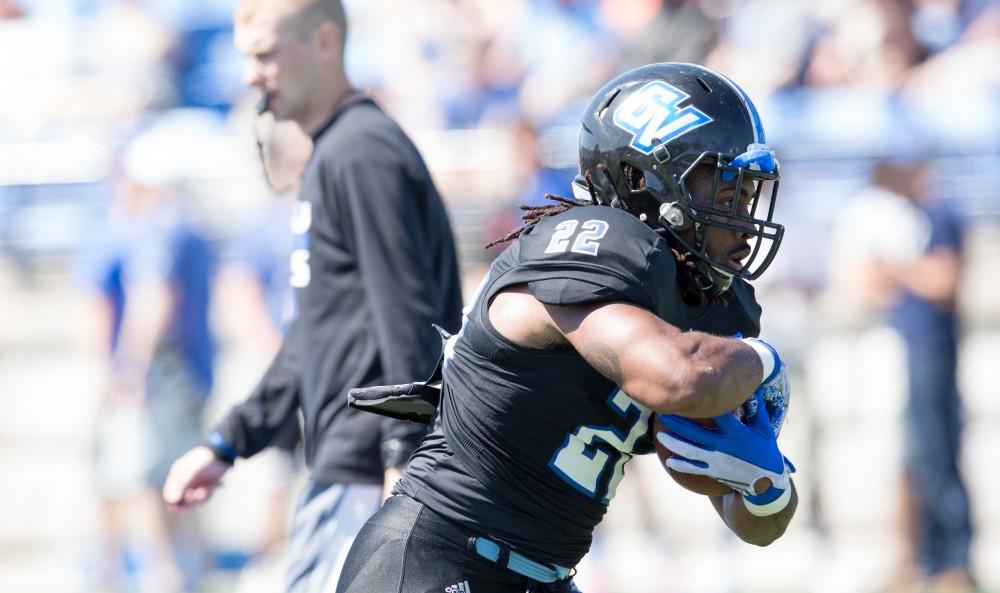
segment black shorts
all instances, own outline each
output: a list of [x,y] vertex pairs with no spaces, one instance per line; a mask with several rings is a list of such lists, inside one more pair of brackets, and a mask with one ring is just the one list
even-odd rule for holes
[[572,593],[577,591],[569,578],[545,583],[526,577],[476,553],[475,540],[483,534],[473,533],[445,519],[411,498],[403,495],[397,495],[390,498],[378,513],[369,519],[356,538],[346,560],[336,593]]

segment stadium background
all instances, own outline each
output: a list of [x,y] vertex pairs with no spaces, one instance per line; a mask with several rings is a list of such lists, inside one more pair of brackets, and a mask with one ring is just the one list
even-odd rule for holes
[[[961,299],[964,327],[960,376],[968,417],[964,466],[974,505],[974,565],[986,591],[1000,591],[1000,507],[991,501],[1000,484],[994,461],[1000,449],[1000,391],[995,370],[1000,356],[1000,68],[1000,10],[990,0],[748,0],[379,0],[351,0],[348,63],[354,82],[371,90],[417,140],[451,209],[468,284],[474,284],[490,256],[480,246],[514,224],[513,205],[565,187],[573,163],[579,110],[598,85],[614,73],[645,62],[670,60],[704,62],[738,80],[755,100],[784,167],[778,214],[788,229],[780,257],[759,285],[765,329],[794,368],[795,401],[784,439],[788,455],[799,463],[800,510],[787,535],[768,549],[751,548],[726,533],[706,502],[671,485],[651,458],[634,462],[578,578],[586,593],[768,591],[849,593],[885,590],[901,548],[897,499],[902,392],[900,344],[879,318],[862,311],[844,311],[825,283],[830,262],[838,257],[829,233],[845,203],[867,184],[874,159],[900,149],[898,123],[934,157],[936,194],[954,202],[971,229]],[[80,253],[103,232],[112,199],[112,178],[133,138],[144,133],[157,139],[147,164],[194,208],[224,258],[243,231],[275,207],[261,177],[250,132],[251,95],[240,83],[241,61],[231,45],[231,0],[0,0],[0,374],[0,591],[18,593],[97,591],[94,560],[99,534],[91,453],[99,386],[100,353],[81,339],[89,298],[76,273]],[[244,463],[200,515],[215,560],[205,591],[279,591],[283,553],[279,546],[259,555],[274,483],[291,479],[266,459]],[[250,387],[267,360],[248,341],[230,302],[215,302],[220,355],[217,385],[206,422]]]

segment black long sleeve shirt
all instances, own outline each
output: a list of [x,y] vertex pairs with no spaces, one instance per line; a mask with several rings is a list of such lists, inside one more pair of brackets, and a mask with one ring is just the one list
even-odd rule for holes
[[249,457],[267,446],[299,407],[303,412],[306,459],[313,480],[325,483],[378,483],[382,482],[381,443],[398,438],[416,446],[427,427],[358,411],[347,407],[347,391],[354,387],[407,382],[424,378],[432,371],[442,345],[432,322],[456,332],[461,318],[461,297],[455,245],[446,210],[419,152],[398,125],[371,101],[357,96],[343,103],[313,138],[315,150],[302,176],[299,207],[292,226],[299,235],[291,260],[291,280],[296,289],[298,313],[274,361],[255,391],[216,427],[216,431],[240,456]]

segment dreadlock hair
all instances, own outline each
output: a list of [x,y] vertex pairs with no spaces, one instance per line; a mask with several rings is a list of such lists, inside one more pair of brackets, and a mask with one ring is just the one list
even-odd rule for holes
[[544,218],[564,212],[573,207],[579,206],[590,205],[590,201],[578,200],[548,193],[543,198],[559,203],[550,205],[538,206],[521,205],[519,209],[524,212],[521,217],[522,225],[512,230],[502,237],[486,244],[483,248],[488,249],[496,245],[517,239],[521,234]]
[[[670,232],[660,230],[658,223],[660,201],[651,196],[638,194],[630,197],[627,205],[630,212],[654,228],[667,242],[677,262],[677,282],[679,291],[683,301],[690,306],[719,305],[725,306],[727,302],[722,295],[713,293],[714,282],[706,269],[707,264],[684,247],[680,241]],[[645,175],[640,169],[625,162],[622,168],[623,177],[632,190],[643,190],[646,185]]]
[[728,304],[723,295],[712,292],[714,283],[704,268],[707,264],[693,255],[690,251],[681,251],[670,236],[667,241],[671,246],[671,250],[677,262],[677,284],[682,299],[688,306],[697,307],[708,305],[728,306]]

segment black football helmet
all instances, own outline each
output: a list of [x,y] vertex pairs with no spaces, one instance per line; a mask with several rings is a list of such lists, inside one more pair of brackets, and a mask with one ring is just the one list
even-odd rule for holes
[[[595,94],[584,114],[579,142],[580,173],[574,183],[574,194],[595,202],[628,210],[659,232],[669,234],[696,258],[712,285],[703,288],[717,295],[728,289],[734,276],[752,280],[758,278],[772,261],[783,237],[783,226],[772,221],[779,178],[778,162],[766,143],[757,110],[742,89],[723,75],[698,65],[679,63],[660,63],[640,67],[613,79]],[[705,230],[712,226],[748,233],[751,251],[739,268],[707,254],[705,248]],[[754,191],[747,209],[735,200],[722,209],[714,201],[721,185],[740,188],[747,177],[753,181]],[[715,172],[707,202],[695,200],[690,189],[696,171]]]

